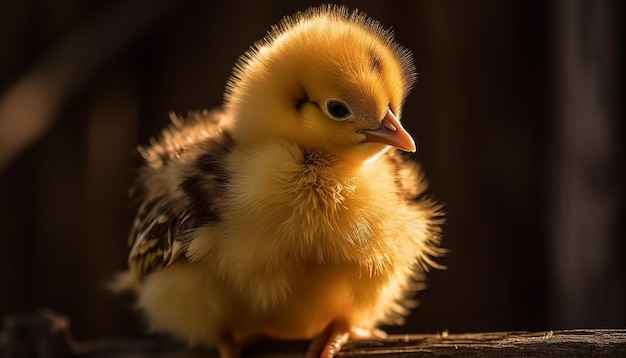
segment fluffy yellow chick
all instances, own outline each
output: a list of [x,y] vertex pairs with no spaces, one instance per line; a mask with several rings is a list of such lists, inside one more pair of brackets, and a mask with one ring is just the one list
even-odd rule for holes
[[139,150],[145,159],[135,192],[141,202],[130,237],[129,270],[118,278],[117,288],[133,290],[152,330],[168,332],[193,344],[217,345],[223,358],[240,356],[242,348],[260,339],[313,339],[308,356],[332,357],[349,338],[383,337],[384,333],[375,328],[381,324],[401,324],[424,272],[439,253],[441,215],[438,204],[424,197],[426,185],[417,166],[400,155],[397,149],[414,153],[415,143],[400,122],[403,105],[415,75],[409,52],[395,43],[391,33],[360,12],[350,12],[343,7],[322,6],[286,18],[239,60],[227,87],[223,108],[212,112],[192,113],[184,119],[172,116],[173,124],[148,146]]

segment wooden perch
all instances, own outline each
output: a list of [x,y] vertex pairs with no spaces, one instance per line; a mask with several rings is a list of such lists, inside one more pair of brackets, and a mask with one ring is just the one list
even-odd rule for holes
[[[412,357],[452,356],[493,357],[511,357],[530,356],[553,357],[626,357],[626,329],[612,330],[605,329],[595,330],[578,329],[542,332],[503,332],[460,334],[449,334],[445,332],[439,334],[395,335],[383,340],[350,341],[340,353],[339,357],[361,357],[377,355]],[[11,357],[34,356],[47,358],[80,357],[88,358],[127,357],[161,357],[174,358],[217,357],[217,351],[211,350],[189,349],[182,345],[163,339],[152,338],[129,340],[118,340],[110,339],[97,341],[75,342],[72,337],[68,319],[50,312],[41,312],[13,316],[6,319],[4,328],[0,336],[0,357]],[[282,358],[303,357],[308,347],[309,341],[291,341],[289,342],[264,342],[252,347],[244,352],[244,356],[263,357],[278,356]]]

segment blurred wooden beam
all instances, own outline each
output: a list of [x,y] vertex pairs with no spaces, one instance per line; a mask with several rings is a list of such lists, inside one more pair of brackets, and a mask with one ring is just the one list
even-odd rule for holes
[[171,11],[180,1],[169,0],[155,1],[144,0],[113,2],[86,17],[83,23],[77,24],[75,30],[65,38],[59,40],[43,52],[33,67],[4,92],[0,94],[0,171],[6,167],[17,155],[44,134],[52,125],[59,110],[64,103],[105,65],[115,58],[130,45],[136,41]]
[[549,197],[551,230],[550,251],[552,302],[552,324],[567,328],[604,325],[619,326],[625,316],[626,287],[623,266],[623,238],[618,229],[623,218],[624,176],[621,147],[623,119],[619,111],[622,102],[619,89],[623,66],[620,60],[619,1],[613,0],[586,1],[582,0],[561,0],[554,3],[554,73],[555,109],[553,151],[550,165],[552,174]]

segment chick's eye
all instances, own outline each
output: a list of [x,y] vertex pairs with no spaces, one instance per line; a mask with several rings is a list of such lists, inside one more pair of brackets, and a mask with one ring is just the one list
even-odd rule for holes
[[328,113],[333,119],[343,121],[349,119],[352,115],[352,113],[348,106],[343,102],[339,100],[332,99],[327,102],[326,106]]

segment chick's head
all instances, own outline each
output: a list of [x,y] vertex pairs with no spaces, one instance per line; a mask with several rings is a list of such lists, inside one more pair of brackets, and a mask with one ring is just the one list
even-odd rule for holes
[[357,12],[349,13],[344,7],[321,7],[285,19],[269,33],[267,37],[241,58],[229,83],[225,100],[225,109],[235,120],[234,136],[237,140],[250,142],[277,139],[293,140],[305,150],[325,151],[345,160],[363,161],[381,154],[391,146],[407,151],[415,151],[415,143],[400,123],[403,103],[412,85],[415,74],[409,52],[395,43],[391,33],[383,29],[380,24]]

